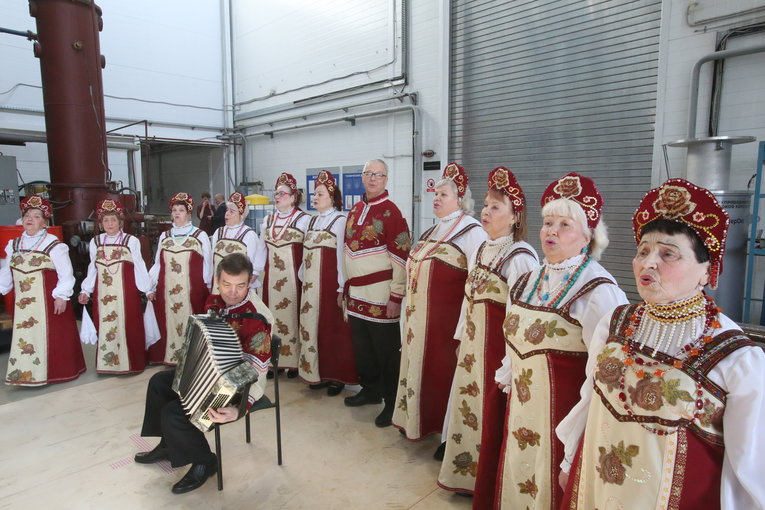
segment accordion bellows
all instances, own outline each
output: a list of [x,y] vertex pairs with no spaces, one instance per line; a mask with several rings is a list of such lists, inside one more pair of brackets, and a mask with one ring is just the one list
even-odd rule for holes
[[240,342],[236,333],[226,321],[206,315],[191,315],[188,320],[186,336],[174,377],[172,388],[179,395],[182,406],[192,423],[203,432],[209,431],[214,424],[209,418],[208,410],[224,407],[238,407],[240,418],[245,411],[250,387],[258,378],[258,373],[244,357]]

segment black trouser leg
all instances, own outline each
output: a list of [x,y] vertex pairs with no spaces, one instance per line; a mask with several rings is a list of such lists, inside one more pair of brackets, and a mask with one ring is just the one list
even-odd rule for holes
[[349,317],[355,359],[362,389],[366,393],[372,398],[376,398],[382,396],[380,384],[380,371],[368,326],[370,322],[353,316]]
[[159,436],[168,448],[171,464],[176,467],[191,463],[208,463],[212,461],[213,457],[204,434],[191,423],[181,405],[177,394],[171,388],[175,370],[166,370],[153,375],[149,382],[147,390],[146,407],[141,436]]
[[362,388],[372,397],[383,397],[386,401],[386,405],[394,405],[398,382],[400,358],[400,328],[399,323],[377,323],[350,316],[353,345]]
[[164,370],[153,375],[148,383],[143,424],[141,434],[143,436],[158,437],[162,437],[161,416],[161,411],[165,404],[178,399],[178,394],[171,388],[175,370]]
[[394,406],[399,379],[401,347],[400,325],[397,321],[396,323],[371,323],[370,328],[372,340],[372,344],[380,367],[380,373],[381,395],[384,399],[386,408]]

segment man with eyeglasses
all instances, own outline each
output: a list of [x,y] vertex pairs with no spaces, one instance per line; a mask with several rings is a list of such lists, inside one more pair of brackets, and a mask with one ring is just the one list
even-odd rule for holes
[[345,399],[345,406],[353,407],[384,402],[384,408],[374,421],[378,427],[390,426],[394,407],[399,373],[401,339],[399,324],[401,305],[406,283],[405,266],[411,244],[408,226],[399,209],[390,199],[387,190],[388,168],[384,161],[376,159],[365,163],[362,175],[365,192],[362,200],[355,204],[348,216],[346,225],[344,255],[344,270],[346,278],[343,295],[344,305],[351,327],[353,346],[362,389],[359,393]]

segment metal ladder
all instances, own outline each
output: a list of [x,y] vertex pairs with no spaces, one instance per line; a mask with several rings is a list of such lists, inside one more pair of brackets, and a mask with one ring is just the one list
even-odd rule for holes
[[[750,312],[752,300],[752,290],[754,279],[755,261],[757,256],[761,256],[765,255],[765,249],[757,247],[757,234],[759,222],[759,211],[760,201],[765,195],[762,190],[763,164],[765,161],[765,142],[759,142],[756,178],[753,201],[752,218],[748,246],[746,280],[743,314],[742,320],[745,324],[750,322]],[[760,316],[759,324],[765,323],[765,301],[763,301],[763,307]]]

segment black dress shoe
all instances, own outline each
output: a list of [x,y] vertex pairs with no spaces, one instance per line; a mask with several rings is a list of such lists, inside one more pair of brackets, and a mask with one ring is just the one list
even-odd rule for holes
[[375,419],[375,425],[380,428],[382,428],[390,426],[392,422],[393,409],[392,405],[391,407],[386,406],[383,410]]
[[145,452],[140,452],[135,455],[134,460],[136,463],[145,464],[152,464],[169,458],[169,451],[167,447],[161,446],[156,446],[153,450]]
[[291,379],[294,378],[298,377],[298,370],[296,369],[289,369],[287,373],[287,377]]
[[325,381],[325,382],[316,383],[314,384],[310,384],[309,387],[312,390],[317,390],[322,389],[328,387],[330,383]]
[[442,442],[436,450],[433,456],[435,460],[439,461],[443,461],[445,455],[446,443],[447,442]]
[[370,396],[362,390],[355,395],[348,397],[344,398],[344,404],[349,407],[356,407],[365,405],[370,404],[378,404],[382,402],[382,397],[374,397]]
[[202,486],[209,477],[217,473],[217,460],[215,460],[210,463],[193,464],[187,473],[171,489],[174,494],[183,494],[194,490]]
[[327,395],[330,396],[336,396],[341,393],[344,388],[344,384],[343,383],[335,382],[330,382],[327,388]]

